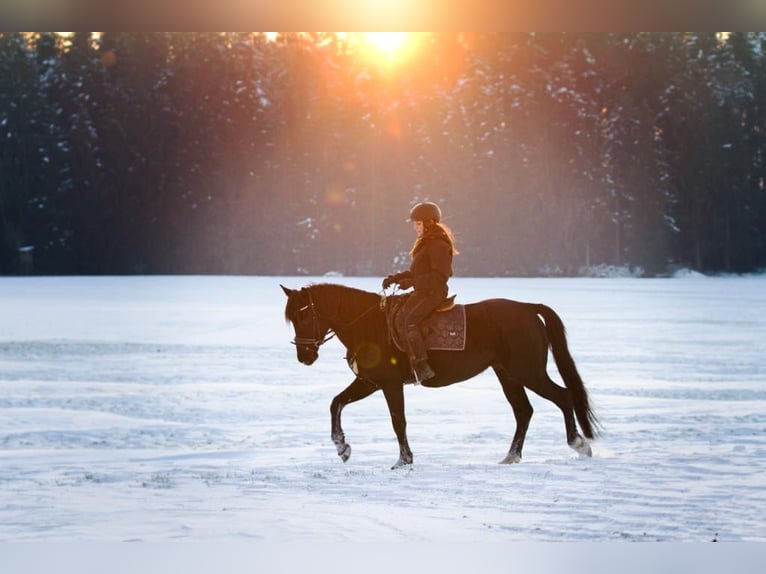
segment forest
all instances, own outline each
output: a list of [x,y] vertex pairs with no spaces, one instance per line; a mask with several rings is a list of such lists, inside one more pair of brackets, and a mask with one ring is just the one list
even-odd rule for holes
[[361,35],[332,33],[77,33],[0,33],[0,274],[79,275],[134,274],[383,275],[406,268],[414,233],[406,218],[412,205],[421,200],[437,201],[456,237],[455,274],[463,276],[579,276],[611,265],[644,276],[663,276],[683,267],[707,274],[756,272],[766,269],[766,33],[412,33],[398,52],[376,53]]

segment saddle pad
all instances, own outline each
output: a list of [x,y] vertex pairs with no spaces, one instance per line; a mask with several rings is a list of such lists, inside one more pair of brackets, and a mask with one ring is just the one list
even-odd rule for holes
[[[454,305],[451,309],[434,313],[423,321],[421,326],[427,350],[454,351],[461,351],[465,349],[466,335],[466,318],[464,305]],[[397,347],[402,351],[406,351],[406,347],[402,343],[402,338],[398,328],[392,338]],[[398,327],[398,321],[393,322]]]

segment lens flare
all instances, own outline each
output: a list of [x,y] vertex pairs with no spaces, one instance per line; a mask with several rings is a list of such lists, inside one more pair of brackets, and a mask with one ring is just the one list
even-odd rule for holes
[[364,56],[371,60],[384,65],[388,68],[396,67],[410,60],[417,52],[419,43],[424,33],[404,32],[366,32],[364,33],[353,33],[353,38]]
[[383,54],[389,56],[393,56],[395,52],[401,49],[406,42],[407,36],[407,32],[366,32],[364,36],[365,43],[369,46],[378,50]]

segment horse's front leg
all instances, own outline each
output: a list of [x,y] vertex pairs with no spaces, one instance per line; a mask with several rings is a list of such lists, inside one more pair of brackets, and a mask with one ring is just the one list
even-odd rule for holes
[[351,446],[346,442],[341,422],[341,414],[344,407],[349,404],[365,398],[370,395],[378,389],[375,385],[363,379],[357,377],[345,390],[340,393],[332,400],[330,408],[331,418],[331,438],[336,446],[338,455],[344,463],[350,458],[351,452]]
[[385,386],[383,390],[388,406],[393,427],[398,440],[400,453],[398,461],[391,469],[399,468],[413,463],[413,455],[409,445],[406,433],[406,422],[404,404],[404,395],[403,384],[397,383]]

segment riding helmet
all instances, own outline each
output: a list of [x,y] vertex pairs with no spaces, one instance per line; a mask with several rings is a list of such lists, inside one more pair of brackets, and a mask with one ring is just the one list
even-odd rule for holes
[[432,202],[420,202],[411,209],[409,219],[411,221],[427,221],[432,220],[438,223],[441,219],[442,214],[438,205]]

